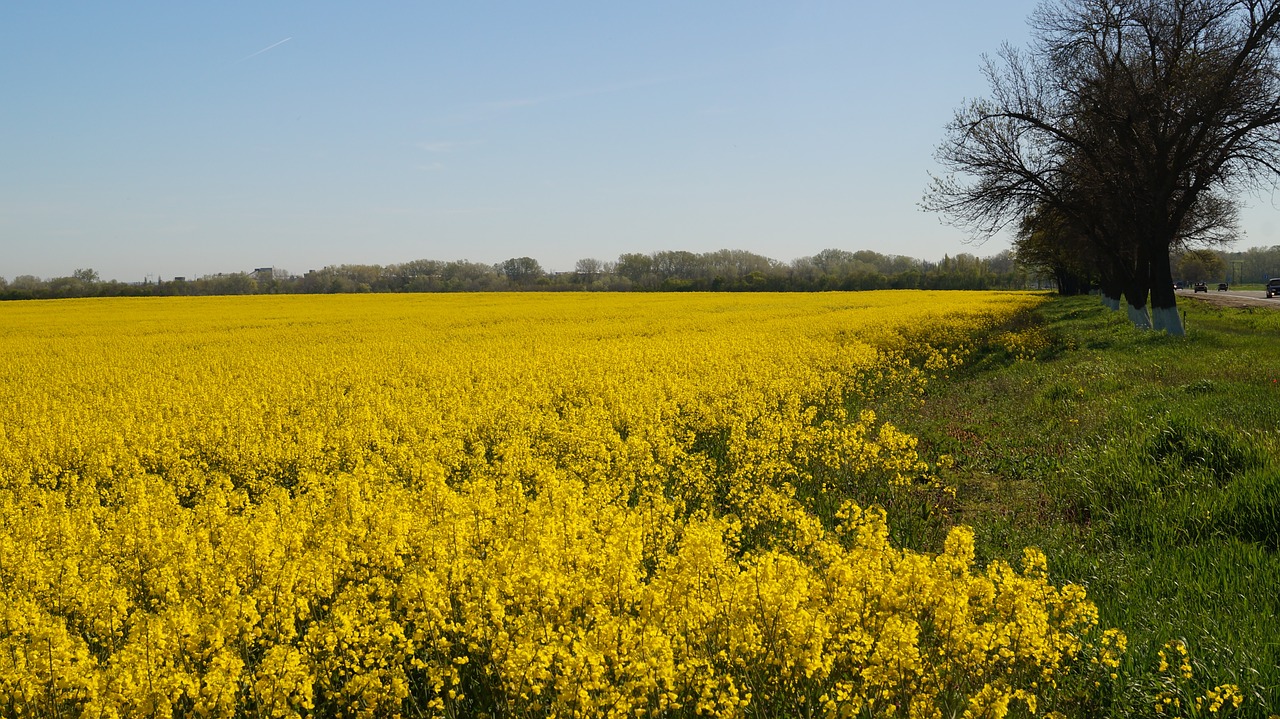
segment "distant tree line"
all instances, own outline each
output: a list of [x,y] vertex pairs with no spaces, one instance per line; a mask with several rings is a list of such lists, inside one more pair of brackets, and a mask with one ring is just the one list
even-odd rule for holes
[[874,252],[830,249],[787,263],[746,251],[726,250],[704,253],[677,251],[622,254],[615,262],[584,257],[568,272],[548,272],[532,257],[517,257],[493,265],[466,261],[417,260],[391,265],[337,264],[297,275],[275,268],[262,268],[252,271],[131,283],[101,280],[94,269],[78,269],[71,276],[46,279],[26,275],[7,280],[0,276],[0,300],[121,296],[183,296],[302,293],[308,294],[410,292],[541,291],[801,291],[900,289],[1025,289],[1039,280],[1008,251],[984,258],[964,253],[933,262]]
[[[1270,278],[1280,277],[1280,244],[1269,247],[1254,247],[1241,251],[1229,251],[1205,248],[1193,249],[1181,248],[1170,254],[1173,280],[1190,283],[1199,282],[1218,282],[1251,284],[1264,283]],[[1090,272],[1086,265],[1066,263],[1057,252],[1045,252],[1045,245],[1030,241],[1024,233],[1015,243],[1014,255],[1019,263],[1031,276],[1050,277],[1061,294],[1080,294],[1098,290],[1102,281],[1097,273]]]
[[[577,261],[572,272],[546,272],[535,258],[521,257],[494,264],[459,261],[416,260],[392,265],[338,264],[296,275],[271,267],[252,271],[133,283],[101,280],[93,269],[78,269],[69,276],[46,279],[26,275],[7,280],[0,276],[0,300],[124,296],[195,296],[204,295],[515,291],[846,291],[888,289],[1007,289],[1056,288],[1064,295],[1098,290],[1098,281],[1072,273],[1059,276],[1060,263],[1056,257],[1042,257],[1034,243],[1015,243],[1015,249],[982,258],[964,252],[935,262],[868,251],[827,250],[786,263],[746,251],[624,253],[615,262],[586,258]],[[1280,276],[1280,245],[1236,251],[1186,250],[1173,256],[1174,276],[1185,281],[1265,282],[1267,278]]]
[[[1223,263],[1218,274],[1205,276],[1204,281],[1220,277],[1224,280],[1245,283],[1264,283],[1270,278],[1280,277],[1280,245],[1275,245],[1268,248],[1255,247],[1242,251],[1225,252],[1219,251],[1214,253]],[[1181,279],[1196,280],[1184,274]]]

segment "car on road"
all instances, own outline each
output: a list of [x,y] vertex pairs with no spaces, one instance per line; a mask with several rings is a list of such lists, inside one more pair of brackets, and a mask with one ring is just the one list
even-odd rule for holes
[[1266,298],[1270,298],[1280,296],[1280,278],[1271,278],[1268,282],[1265,289],[1265,294]]
[[1208,290],[1206,283],[1202,282],[1198,282],[1194,284],[1194,292],[1207,292]]
[[1224,283],[1218,283],[1217,288],[1218,291],[1226,291],[1229,289],[1227,283],[1223,282]]

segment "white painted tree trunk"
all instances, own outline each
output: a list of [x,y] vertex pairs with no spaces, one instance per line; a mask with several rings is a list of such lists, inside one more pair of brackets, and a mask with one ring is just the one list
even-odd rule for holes
[[1104,295],[1102,297],[1103,304],[1110,309],[1117,312],[1120,308],[1120,303],[1121,301],[1119,297],[1112,297]]
[[1179,313],[1176,307],[1168,308],[1152,308],[1152,320],[1154,329],[1158,331],[1163,330],[1169,334],[1175,336],[1185,336],[1184,327]]
[[1151,329],[1151,320],[1146,305],[1140,307],[1136,307],[1131,304],[1126,303],[1129,318],[1135,326],[1141,329]]

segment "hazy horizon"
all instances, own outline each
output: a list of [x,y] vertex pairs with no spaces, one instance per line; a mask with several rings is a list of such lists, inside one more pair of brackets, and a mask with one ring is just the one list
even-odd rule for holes
[[[168,281],[178,278],[190,280],[239,274],[252,275],[260,271],[274,270],[278,276],[302,277],[311,272],[340,267],[393,267],[417,262],[470,263],[492,267],[500,273],[502,264],[507,260],[529,257],[537,261],[545,274],[571,273],[576,269],[572,266],[564,269],[547,267],[538,258],[527,255],[517,255],[494,262],[490,262],[468,258],[447,259],[437,258],[413,258],[385,263],[338,263],[304,268],[296,268],[276,266],[248,266],[212,271],[198,271],[183,275],[164,276],[151,273],[140,279],[121,279],[104,276],[94,267],[78,265],[69,270],[51,275],[33,275],[29,273],[18,275],[0,275],[0,279],[11,281],[16,278],[34,276],[44,281],[72,276],[76,272],[93,271],[99,275],[98,280],[104,282],[117,281],[132,283]],[[962,254],[973,255],[985,261],[1010,248],[1004,248],[994,253],[973,252],[969,249],[936,257],[919,257],[889,253],[877,253],[888,258],[901,258],[917,261],[926,266],[938,265],[948,257],[953,258]],[[796,260],[814,257],[809,255],[787,260],[759,255],[785,266],[793,265]],[[620,257],[594,257],[606,266],[614,265]],[[824,248],[824,250],[839,249],[853,253],[864,252],[867,248]],[[712,254],[721,251],[739,251],[735,248],[720,248],[697,255]],[[649,255],[664,252],[664,249],[637,254]]]

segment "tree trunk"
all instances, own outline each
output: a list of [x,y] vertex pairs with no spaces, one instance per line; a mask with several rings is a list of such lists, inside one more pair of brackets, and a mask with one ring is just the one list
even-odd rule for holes
[[1058,294],[1062,296],[1071,296],[1084,294],[1086,290],[1086,286],[1079,275],[1067,267],[1059,265],[1054,268],[1055,279],[1058,286]]
[[1148,289],[1140,277],[1133,277],[1126,282],[1124,297],[1129,319],[1135,326],[1141,329],[1151,329],[1151,321],[1147,308]]
[[1123,284],[1120,280],[1116,269],[1104,269],[1101,274],[1100,281],[1100,291],[1104,305],[1115,311],[1119,310],[1121,306],[1121,297],[1123,293]]
[[1164,251],[1160,251],[1160,246],[1154,247],[1149,259],[1151,283],[1150,295],[1152,310],[1153,329],[1162,330],[1173,336],[1185,336],[1184,328],[1177,307],[1176,293],[1174,293],[1170,258],[1168,248],[1169,242],[1161,243]]
[[1150,290],[1150,275],[1149,260],[1146,250],[1148,249],[1145,244],[1139,244],[1138,253],[1133,266],[1126,274],[1124,281],[1124,292],[1129,318],[1135,326],[1141,329],[1151,329],[1151,320],[1147,310],[1147,303]]
[[1141,305],[1135,305],[1132,300],[1127,300],[1126,305],[1129,319],[1134,325],[1140,329],[1151,329],[1152,325],[1145,302]]

